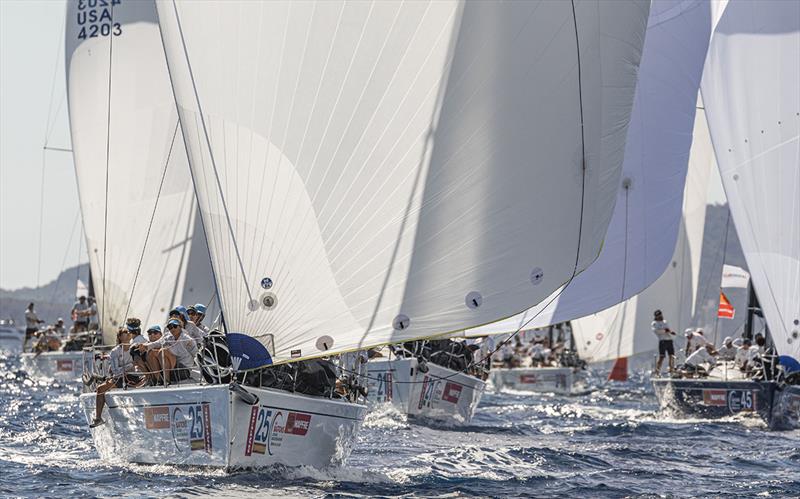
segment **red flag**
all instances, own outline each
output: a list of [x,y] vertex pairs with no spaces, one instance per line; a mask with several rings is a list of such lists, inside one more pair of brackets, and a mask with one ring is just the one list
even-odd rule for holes
[[627,357],[619,357],[616,361],[608,377],[608,381],[627,381],[628,379]]
[[720,293],[720,299],[718,311],[718,318],[733,319],[735,314],[735,310],[726,296],[721,290]]

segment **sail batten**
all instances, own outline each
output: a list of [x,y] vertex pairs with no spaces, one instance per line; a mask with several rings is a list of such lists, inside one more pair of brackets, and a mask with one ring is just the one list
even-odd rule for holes
[[229,333],[257,338],[263,345],[238,355],[282,362],[440,334],[508,316],[544,299],[595,259],[610,217],[631,108],[648,9],[646,2],[574,2],[511,3],[475,2],[175,2],[157,1],[160,25],[178,107]]

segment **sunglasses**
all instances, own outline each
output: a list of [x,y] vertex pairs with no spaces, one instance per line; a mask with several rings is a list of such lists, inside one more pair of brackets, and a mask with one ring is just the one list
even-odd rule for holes
[[158,334],[162,333],[159,331],[154,330],[150,331],[147,331],[148,335]]
[[170,330],[174,329],[178,329],[181,327],[177,325],[171,325],[166,327],[168,328],[166,329]]

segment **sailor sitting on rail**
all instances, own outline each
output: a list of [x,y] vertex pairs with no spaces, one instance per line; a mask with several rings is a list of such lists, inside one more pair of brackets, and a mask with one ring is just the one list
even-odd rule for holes
[[179,320],[184,330],[190,337],[194,339],[198,346],[202,346],[204,338],[207,334],[195,325],[195,323],[190,320],[190,316],[187,309],[185,307],[178,305],[169,313],[169,317]]
[[39,331],[34,335],[38,338],[33,346],[33,351],[37,352],[37,355],[43,352],[54,351],[58,351],[62,344],[60,335],[57,334],[52,326],[49,326],[44,330]]
[[[716,364],[715,351],[712,345],[706,344],[705,346],[697,349],[687,358],[682,369],[684,373],[689,375],[696,374],[702,376],[707,375],[713,368]],[[709,368],[707,371],[701,364],[709,364]]]
[[128,327],[120,327],[117,333],[117,344],[111,351],[109,355],[110,359],[110,370],[111,378],[98,386],[96,392],[96,412],[94,420],[90,425],[91,429],[104,423],[101,416],[106,401],[105,397],[105,393],[115,388],[121,388],[124,386],[139,386],[143,379],[141,376],[134,374],[135,368],[130,351],[130,342],[131,334]]
[[56,322],[53,326],[53,330],[59,337],[64,338],[66,335],[66,329],[64,325],[64,321],[62,318],[58,318]]
[[721,361],[733,361],[735,358],[737,352],[737,348],[734,344],[732,337],[726,337],[723,342],[722,346],[718,350],[718,359]]
[[190,321],[202,332],[204,337],[210,333],[210,329],[206,325],[202,324],[207,310],[205,305],[199,303],[192,306],[188,307],[187,311]]
[[147,353],[146,362],[155,383],[163,382],[161,377],[162,371],[168,380],[165,384],[190,378],[190,369],[193,365],[198,349],[195,340],[186,333],[178,319],[173,318],[168,321],[167,326],[168,333],[158,340],[138,345],[136,349]]
[[532,367],[541,367],[549,365],[549,358],[552,351],[542,343],[537,342],[532,345],[530,352],[532,361]]

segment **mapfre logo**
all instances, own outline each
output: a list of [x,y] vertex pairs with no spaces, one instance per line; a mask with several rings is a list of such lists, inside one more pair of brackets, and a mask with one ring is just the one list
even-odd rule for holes
[[703,401],[704,405],[709,406],[726,406],[728,402],[727,401],[727,390],[723,389],[704,389],[703,392]]
[[458,403],[461,395],[462,390],[462,386],[456,383],[451,382],[447,382],[444,390],[442,396],[442,400],[452,403]]
[[170,410],[169,406],[153,406],[153,407],[144,407],[145,427],[149,430],[166,429],[170,429]]
[[284,433],[305,436],[307,433],[310,426],[311,416],[310,414],[305,414],[292,412],[288,414],[286,423],[284,427]]

